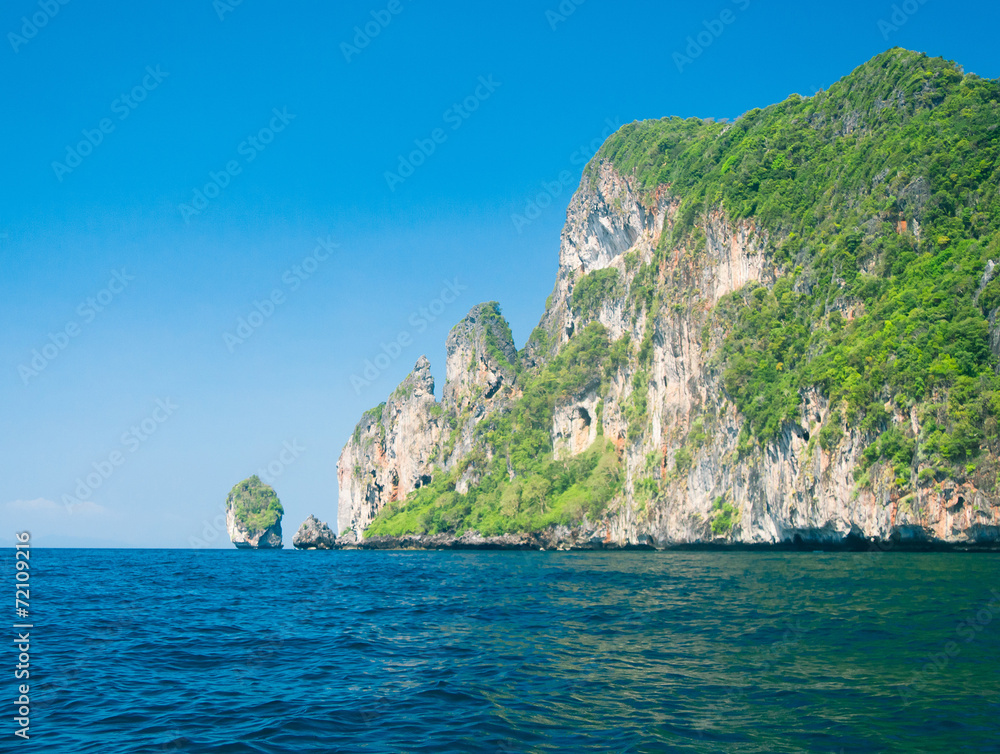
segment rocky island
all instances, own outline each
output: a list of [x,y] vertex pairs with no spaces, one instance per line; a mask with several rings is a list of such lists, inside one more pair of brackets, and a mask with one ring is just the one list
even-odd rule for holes
[[955,63],[896,48],[880,55],[812,98],[797,95],[729,122],[673,118],[628,124],[608,139],[587,167],[567,211],[556,280],[539,325],[519,351],[496,301],[478,305],[450,332],[442,400],[436,401],[430,363],[423,357],[386,401],[363,415],[338,460],[340,537],[303,538],[318,547],[541,547],[800,546],[997,547],[1000,543],[1000,323],[1000,192],[1000,83],[964,73]]
[[302,524],[294,536],[292,542],[294,547],[298,549],[333,549],[336,541],[336,534],[324,523],[311,514]]
[[239,549],[280,549],[284,546],[282,540],[281,519],[284,511],[273,488],[262,482],[258,476],[254,475],[233,487],[228,496],[226,503],[226,513],[227,529],[232,543]]

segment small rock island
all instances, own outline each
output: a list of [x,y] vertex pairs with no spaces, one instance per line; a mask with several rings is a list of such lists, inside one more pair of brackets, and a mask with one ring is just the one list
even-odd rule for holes
[[327,524],[318,520],[314,515],[310,515],[302,524],[294,536],[292,542],[293,546],[297,549],[334,549],[337,537]]
[[284,546],[282,540],[281,519],[284,511],[273,488],[262,482],[258,476],[254,475],[232,487],[226,502],[226,516],[228,533],[233,544],[239,549],[280,549]]

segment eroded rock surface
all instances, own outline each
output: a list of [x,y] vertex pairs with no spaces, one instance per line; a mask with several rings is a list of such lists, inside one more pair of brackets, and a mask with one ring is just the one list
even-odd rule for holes
[[310,515],[302,524],[294,536],[292,542],[293,546],[298,549],[333,549],[336,541],[336,536],[326,523],[319,521],[314,515]]

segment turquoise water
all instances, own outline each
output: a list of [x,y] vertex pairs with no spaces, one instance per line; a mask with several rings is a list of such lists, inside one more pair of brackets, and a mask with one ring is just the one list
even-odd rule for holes
[[[907,752],[1000,751],[1000,557],[956,554],[648,553],[273,552],[126,550],[35,550],[32,554],[31,742],[17,741],[11,721],[1,736],[19,751],[60,752],[598,752]],[[4,551],[7,573],[13,573],[12,553]],[[8,675],[7,696],[14,701],[15,683]]]

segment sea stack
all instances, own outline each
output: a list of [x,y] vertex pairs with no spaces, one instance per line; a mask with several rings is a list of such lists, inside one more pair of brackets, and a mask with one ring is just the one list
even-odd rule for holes
[[314,515],[310,515],[302,524],[294,536],[292,542],[293,546],[297,549],[333,549],[336,540],[336,536],[326,523],[318,520]]
[[236,547],[242,549],[279,549],[283,548],[281,525],[283,509],[273,488],[263,483],[258,476],[254,475],[233,487],[229,494],[226,505],[227,528],[231,540]]

